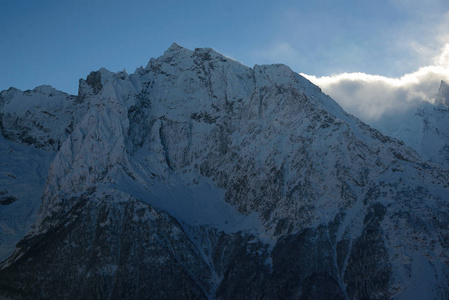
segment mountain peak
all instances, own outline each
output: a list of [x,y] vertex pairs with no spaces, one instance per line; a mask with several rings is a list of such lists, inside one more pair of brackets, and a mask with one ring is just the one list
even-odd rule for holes
[[174,43],[173,42],[167,50],[168,51],[177,51],[185,48],[181,46],[175,42]]
[[22,91],[14,87],[11,87],[6,90],[4,90],[0,91],[0,97],[6,97],[7,94],[11,94],[19,92],[23,92]]
[[33,92],[36,92],[47,95],[61,94],[65,94],[65,93],[61,91],[56,89],[53,87],[49,85],[42,85],[35,87],[33,90]]
[[442,104],[447,107],[449,106],[449,86],[446,82],[442,80],[438,91],[435,98],[436,102],[436,104]]

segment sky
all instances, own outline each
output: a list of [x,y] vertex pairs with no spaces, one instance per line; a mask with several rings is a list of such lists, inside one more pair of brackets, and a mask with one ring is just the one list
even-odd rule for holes
[[449,1],[445,0],[338,0],[270,0],[148,1],[124,0],[1,0],[0,5],[0,91],[11,86],[24,90],[47,84],[71,94],[77,93],[79,79],[102,67],[114,72],[126,69],[131,74],[138,67],[146,65],[150,58],[160,56],[174,42],[188,48],[209,47],[246,65],[283,63],[310,79],[349,111],[364,120],[376,119],[386,113],[399,112],[405,107],[411,107],[423,100],[431,101],[441,80],[449,80]]

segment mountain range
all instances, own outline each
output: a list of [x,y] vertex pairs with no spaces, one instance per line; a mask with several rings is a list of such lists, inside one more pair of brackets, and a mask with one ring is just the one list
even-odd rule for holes
[[[398,139],[384,134],[347,113],[318,87],[284,65],[259,65],[249,68],[208,48],[186,49],[174,43],[164,54],[131,74],[100,69],[80,80],[78,96],[69,95],[45,85],[25,92],[11,88],[0,93],[0,187],[0,238],[1,246],[0,293],[6,297],[30,299],[168,299],[372,299],[449,298],[449,172],[445,165],[414,150]],[[447,93],[443,82],[441,106],[430,106],[423,123],[435,127],[433,116],[447,114]],[[421,139],[433,138],[423,131]]]

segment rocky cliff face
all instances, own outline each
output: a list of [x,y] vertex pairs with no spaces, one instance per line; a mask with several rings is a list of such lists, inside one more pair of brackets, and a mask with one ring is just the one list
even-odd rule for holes
[[[162,55],[131,75],[100,70],[80,81],[79,96],[63,100],[69,109],[61,112],[72,125],[66,136],[59,131],[63,126],[50,131],[36,147],[56,152],[49,167],[40,210],[33,228],[17,245],[16,251],[3,263],[0,273],[0,289],[5,295],[28,298],[183,298],[254,299],[318,298],[341,299],[433,297],[449,297],[448,172],[424,162],[413,150],[373,129],[347,114],[317,87],[283,65],[246,67],[207,48],[192,51],[174,44]],[[24,145],[30,141],[10,132],[5,138]],[[12,132],[17,128],[3,117],[2,126]],[[47,136],[61,142],[60,146],[51,148]],[[24,117],[22,123],[32,122]]]

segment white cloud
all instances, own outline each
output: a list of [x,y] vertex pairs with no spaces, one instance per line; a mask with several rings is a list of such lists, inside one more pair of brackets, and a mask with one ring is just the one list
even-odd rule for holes
[[449,44],[446,44],[442,52],[439,56],[435,58],[435,64],[439,66],[444,67],[449,69]]
[[324,92],[328,94],[334,99],[347,111],[365,121],[375,121],[383,117],[398,115],[405,112],[410,109],[415,107],[424,101],[432,102],[440,84],[440,81],[443,80],[449,83],[449,44],[446,44],[441,50],[440,54],[434,58],[434,65],[420,68],[416,71],[398,78],[387,77],[362,73],[346,73],[330,76],[317,77],[309,75],[301,74],[311,81],[321,87]]

